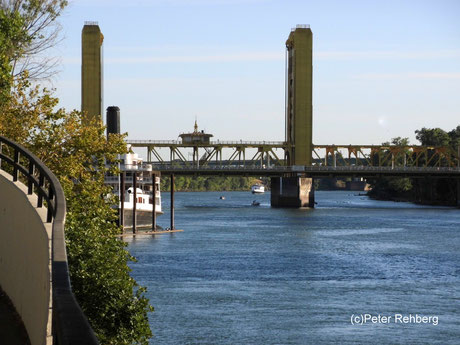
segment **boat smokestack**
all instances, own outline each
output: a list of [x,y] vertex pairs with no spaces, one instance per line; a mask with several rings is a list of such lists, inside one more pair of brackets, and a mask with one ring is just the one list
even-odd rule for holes
[[110,106],[107,108],[106,115],[107,133],[107,137],[111,134],[120,134],[120,111],[119,107],[115,106]]

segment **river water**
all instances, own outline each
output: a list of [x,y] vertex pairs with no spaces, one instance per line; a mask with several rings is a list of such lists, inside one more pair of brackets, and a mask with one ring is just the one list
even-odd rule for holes
[[[247,192],[228,192],[176,193],[176,228],[185,229],[181,233],[161,235],[154,237],[129,239],[129,250],[139,261],[132,265],[134,278],[148,289],[147,295],[156,311],[148,316],[155,335],[150,344],[433,344],[460,344],[460,209],[429,207],[411,204],[370,200],[353,192],[320,192],[316,193],[317,208],[313,209],[274,209],[270,207],[269,193],[256,197]],[[159,225],[169,227],[169,193],[162,193],[165,214],[159,218]],[[250,206],[254,198],[262,203],[259,207]],[[360,325],[361,314],[366,322]]]

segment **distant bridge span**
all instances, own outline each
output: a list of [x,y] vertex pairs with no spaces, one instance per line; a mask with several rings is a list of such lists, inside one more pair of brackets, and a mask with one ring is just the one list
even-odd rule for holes
[[335,167],[329,166],[272,166],[268,167],[250,166],[245,167],[232,165],[220,165],[195,166],[176,164],[152,164],[152,169],[161,172],[162,174],[189,175],[240,176],[263,176],[272,177],[293,176],[297,175],[317,178],[324,177],[351,176],[355,177],[372,178],[384,176],[421,178],[422,177],[453,178],[460,178],[460,168],[456,167],[393,167],[353,166],[339,166]]
[[[295,173],[307,175],[313,177],[351,175],[369,177],[384,175],[389,176],[457,176],[460,165],[460,147],[457,151],[450,147],[420,146],[415,145],[407,146],[385,145],[313,145],[312,154],[312,166],[289,166],[285,158],[292,145],[286,142],[268,141],[213,141],[206,144],[202,143],[184,143],[180,141],[128,140],[127,143],[134,147],[146,148],[147,152],[147,162],[153,164],[155,169],[165,173],[218,175],[255,175],[278,176]],[[165,159],[160,153],[160,149],[169,149],[169,160]],[[223,159],[223,150],[228,158]],[[192,157],[188,151],[192,150]]]

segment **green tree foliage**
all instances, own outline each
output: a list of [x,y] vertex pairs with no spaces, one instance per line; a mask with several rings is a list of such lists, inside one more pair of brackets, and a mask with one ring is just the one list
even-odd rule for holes
[[457,152],[460,145],[460,126],[457,126],[457,127],[449,132],[448,133],[450,144],[452,148]]
[[[375,180],[370,180],[371,189],[368,193],[369,196],[379,199],[392,199],[397,200],[406,198],[410,197],[413,186],[410,178],[391,178],[383,177]],[[395,146],[405,147],[409,145],[409,138],[396,137],[389,142],[382,143],[383,146],[388,146],[392,145]],[[396,164],[401,163],[402,157],[399,156],[395,158]]]
[[29,39],[22,29],[23,23],[23,18],[16,12],[7,12],[0,8],[0,104],[4,103],[9,95],[13,80],[12,73],[13,67],[11,62],[14,57],[18,55],[16,51],[16,42],[29,40]]
[[352,181],[350,177],[346,177],[344,178],[315,178],[314,181],[314,186],[315,190],[344,190],[348,181]]
[[78,111],[67,112],[63,109],[55,109],[58,101],[47,90],[29,89],[28,82],[16,84],[8,103],[3,105],[0,120],[0,134],[19,142],[36,154],[58,177],[64,189],[67,203],[66,236],[70,274],[73,290],[81,306],[102,344],[147,344],[151,334],[146,313],[152,310],[144,294],[145,289],[138,286],[134,279],[130,277],[128,263],[134,259],[125,248],[125,244],[114,236],[121,231],[115,222],[118,214],[110,207],[117,202],[110,198],[104,198],[110,191],[104,184],[104,175],[106,171],[106,161],[115,161],[116,155],[125,152],[124,136],[112,135],[106,140],[102,123],[94,123],[90,126],[83,126],[81,115]]
[[384,177],[379,179],[369,181],[371,186],[371,190],[368,193],[369,196],[377,199],[390,200],[405,200],[410,199],[412,191],[413,186],[412,182],[410,178],[390,178]]
[[[457,196],[454,188],[451,186],[456,186],[457,181],[453,179],[426,179],[396,178],[382,178],[370,181],[372,190],[367,194],[375,199],[415,201],[422,203],[427,203],[447,205],[455,205]],[[423,146],[450,146],[456,153],[460,142],[460,126],[458,126],[449,132],[447,132],[439,128],[423,128],[415,131],[416,138]],[[399,146],[407,146],[409,143],[407,138],[398,138],[392,139],[391,144]],[[434,150],[429,150],[428,155],[434,155]],[[382,145],[390,145],[388,141]]]
[[146,313],[153,310],[144,294],[145,289],[139,286],[129,274],[130,270],[128,264],[134,260],[127,250],[125,244],[114,236],[121,231],[115,222],[117,215],[112,206],[118,202],[110,197],[105,197],[110,191],[104,184],[104,176],[107,170],[105,162],[115,162],[117,155],[127,150],[122,135],[113,135],[107,140],[101,123],[96,121],[88,126],[83,126],[81,113],[57,108],[58,101],[49,90],[31,86],[31,76],[25,66],[32,66],[23,63],[18,74],[14,72],[22,58],[29,61],[32,55],[45,49],[53,40],[53,32],[47,30],[59,14],[66,2],[61,0],[0,0],[0,134],[20,143],[36,154],[54,173],[62,184],[67,201],[66,236],[67,249],[72,288],[81,306],[102,344],[147,344],[151,334]]
[[415,130],[416,138],[422,145],[429,146],[448,146],[450,141],[449,134],[443,130],[439,128],[431,128],[433,129],[423,127],[421,130]]
[[[409,145],[409,138],[396,137],[391,140],[391,145],[399,146],[404,147]],[[383,145],[390,145],[385,143],[384,143]]]
[[58,59],[47,56],[43,53],[47,49],[55,45],[59,40],[59,35],[60,27],[57,19],[61,14],[67,4],[67,0],[0,0],[0,17],[3,23],[0,24],[2,32],[6,35],[6,41],[1,42],[5,44],[1,49],[2,53],[2,63],[7,65],[12,76],[17,76],[26,71],[31,79],[47,78],[55,73]]

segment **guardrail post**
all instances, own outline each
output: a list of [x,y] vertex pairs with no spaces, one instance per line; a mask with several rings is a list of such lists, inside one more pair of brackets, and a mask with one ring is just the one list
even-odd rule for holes
[[18,150],[16,148],[14,151],[14,159],[13,176],[13,180],[14,182],[18,181],[18,171],[19,159],[20,155]]
[[52,208],[51,203],[54,197],[53,188],[52,190],[51,185],[49,185],[48,194],[48,198],[49,202],[47,210],[47,222],[51,222],[53,217],[53,213],[56,205],[55,206],[55,201],[53,206]]
[[29,172],[28,181],[28,193],[29,195],[33,194],[33,181],[34,165],[32,161],[33,160],[29,160],[29,167],[28,174]]
[[44,186],[44,176],[42,172],[40,170],[39,179],[39,187],[40,187],[38,191],[38,195],[37,208],[41,208],[43,205],[43,200],[42,189]]

